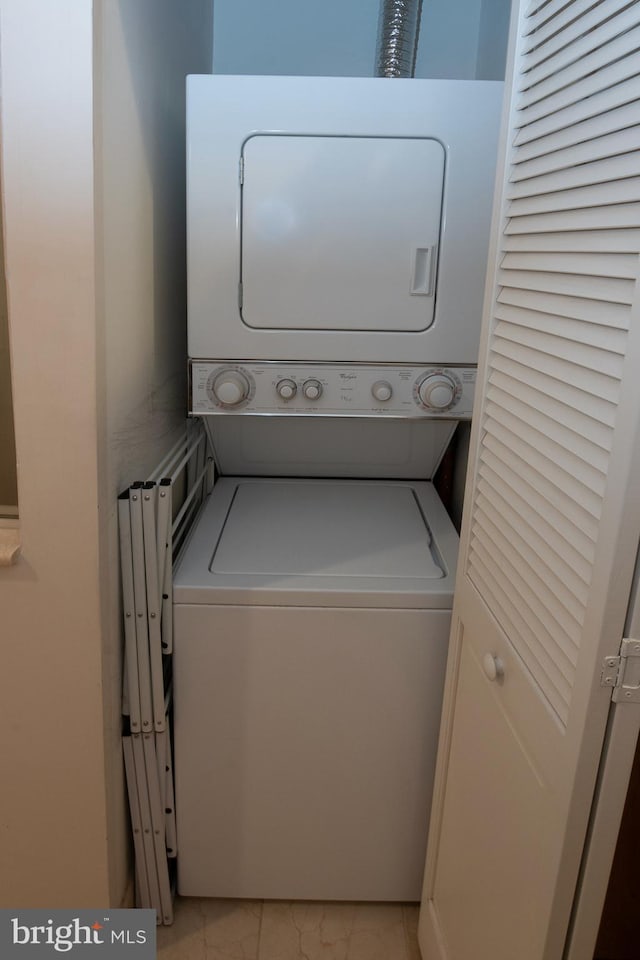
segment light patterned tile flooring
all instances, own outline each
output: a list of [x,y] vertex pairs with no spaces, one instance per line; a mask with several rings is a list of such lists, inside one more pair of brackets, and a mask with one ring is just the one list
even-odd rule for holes
[[175,905],[175,920],[172,926],[159,927],[157,932],[158,960],[420,960],[417,938],[418,909],[417,905],[360,903],[324,903],[269,901],[243,901],[185,898],[177,897]]

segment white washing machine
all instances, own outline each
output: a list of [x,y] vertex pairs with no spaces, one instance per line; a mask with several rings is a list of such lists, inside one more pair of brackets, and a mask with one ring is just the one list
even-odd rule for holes
[[217,483],[177,571],[174,586],[175,620],[174,663],[176,804],[178,835],[178,889],[182,895],[249,898],[410,901],[420,898],[456,563],[457,535],[430,482],[299,479],[223,478]]
[[204,418],[221,476],[193,533],[175,576],[174,686],[178,891],[191,896],[339,900],[418,900],[420,896],[453,589],[458,537],[430,481],[459,421],[471,417],[488,236],[501,84],[443,81],[208,76],[188,79],[188,247],[190,411]]

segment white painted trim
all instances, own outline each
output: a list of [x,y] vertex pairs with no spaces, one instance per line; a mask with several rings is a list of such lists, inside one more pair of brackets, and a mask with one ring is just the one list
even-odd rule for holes
[[17,524],[13,527],[5,527],[0,524],[0,567],[6,567],[14,565],[18,561],[21,545],[19,528]]
[[[566,960],[578,960],[593,956],[605,900],[640,729],[640,704],[621,703],[612,706],[600,773],[583,860],[567,947]],[[640,637],[640,562],[637,561],[634,594],[624,635],[631,638]]]
[[568,939],[566,960],[582,960],[593,955],[596,943],[628,787],[640,726],[640,704],[619,704],[614,706],[605,748],[605,757],[595,798],[590,830],[577,891],[572,924]]

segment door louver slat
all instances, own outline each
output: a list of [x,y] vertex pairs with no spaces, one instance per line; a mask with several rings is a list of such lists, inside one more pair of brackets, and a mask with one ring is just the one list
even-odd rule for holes
[[[583,414],[585,400],[584,391],[566,382],[542,373],[531,365],[527,366],[496,354],[494,359],[493,370],[523,385],[524,390],[531,387],[550,400],[554,400]],[[598,431],[609,431],[615,420],[615,405],[590,394],[589,399],[590,419],[599,425]]]
[[[621,330],[628,330],[629,314],[628,305],[609,303],[605,312],[599,301],[578,296],[565,296],[543,291],[536,291],[535,310],[554,316],[572,318]],[[528,309],[533,308],[529,291],[504,286],[498,298],[498,302]],[[526,234],[512,238],[525,243],[532,243],[545,238],[545,234],[537,235]],[[505,240],[505,246],[513,239],[509,237]],[[589,237],[590,233],[585,233],[584,237]]]
[[[566,474],[554,460],[538,450],[530,443],[521,440],[520,436],[497,422],[492,422],[490,431],[485,436],[483,442],[487,446],[495,440],[521,461],[525,477],[534,477],[538,474],[560,492],[566,489],[571,489],[571,497],[575,502],[580,507],[597,522],[600,515],[601,498],[579,482],[574,482],[576,478]],[[532,478],[531,485],[535,482]]]
[[592,322],[585,322],[547,313],[540,310],[535,311],[525,308],[515,307],[499,302],[496,308],[496,317],[509,323],[557,336],[593,347],[608,349],[612,354],[624,355],[626,338],[625,331]]
[[[580,99],[566,107],[531,123],[526,123],[526,116],[520,117],[520,129],[514,141],[516,146],[524,144],[589,119],[633,102],[637,91],[637,79],[633,77],[614,86],[603,90],[584,99]],[[632,123],[637,123],[637,112]]]
[[495,402],[502,402],[509,404],[512,397],[513,409],[516,413],[520,404],[535,404],[541,413],[546,415],[555,426],[550,428],[549,437],[557,433],[562,437],[562,430],[571,429],[573,424],[590,438],[590,442],[601,448],[606,454],[610,454],[610,430],[596,419],[591,418],[575,407],[559,403],[555,397],[550,397],[536,389],[527,385],[496,370],[492,375],[488,383],[500,393],[492,393],[490,388],[488,395]]
[[640,150],[640,125],[626,128],[615,134],[600,136],[570,146],[554,149],[549,153],[544,153],[530,160],[522,160],[512,171],[510,181],[514,183],[527,179],[566,169],[631,152]]
[[594,140],[600,140],[598,150],[603,151],[602,139],[638,126],[638,108],[635,102],[625,104],[614,110],[579,120],[570,120],[567,126],[537,137],[526,143],[522,143],[513,160],[513,171],[517,172],[521,165],[534,159],[556,153],[561,150],[584,146]]
[[569,484],[581,484],[597,497],[602,497],[605,485],[605,477],[597,467],[589,466],[577,455],[568,451],[561,445],[547,437],[543,432],[532,427],[510,412],[499,408],[494,404],[488,404],[486,425],[488,433],[493,424],[503,426],[512,436],[527,435],[528,445],[557,466],[559,475],[561,474]]
[[506,234],[534,233],[581,230],[622,229],[629,227],[635,228],[640,220],[640,203],[597,206],[585,209],[551,211],[546,213],[511,218],[505,229]]
[[[595,555],[595,545],[593,540],[587,536],[557,508],[519,476],[496,458],[488,451],[482,458],[480,466],[480,475],[493,487],[499,488],[500,481],[519,493],[524,502],[533,508],[534,513],[542,511],[559,535],[567,541],[575,544],[577,553],[588,563],[592,563]],[[558,580],[555,573],[549,583],[549,588],[561,601],[577,622],[581,621],[580,605],[587,601],[588,587],[578,575],[569,573],[569,578]],[[544,567],[537,570],[537,575],[544,579],[544,569],[549,568],[545,562]]]
[[520,181],[509,190],[508,197],[512,200],[563,191],[567,188],[574,189],[578,187],[601,185],[614,180],[629,180],[637,175],[640,168],[640,152],[633,152],[614,157],[610,156],[602,160],[583,164],[577,168],[571,168]]
[[614,204],[640,201],[640,177],[639,176],[605,184],[601,183],[588,186],[577,186],[572,189],[565,189],[540,196],[531,196],[511,201],[507,215],[514,217],[562,210],[583,209],[587,207],[599,207],[606,203]]
[[[511,491],[519,493],[521,501],[531,506],[534,511],[541,506],[547,512],[548,504],[543,502],[528,486],[523,487],[522,482],[513,471],[506,471],[502,463],[498,474],[491,466],[492,457],[483,457],[479,469],[479,476],[493,489],[511,497]],[[567,585],[549,570],[548,566],[535,560],[531,575],[535,580],[546,583],[546,587],[559,601],[563,610],[568,612],[576,623],[581,623],[581,612],[586,590],[583,584],[578,583],[575,593],[567,589]],[[549,520],[553,524],[560,518],[563,530],[570,530],[571,537],[576,534],[575,527],[567,524],[558,510],[548,512]],[[519,541],[510,535],[507,541],[516,550],[520,544],[519,554],[531,557],[531,552],[524,540]],[[586,547],[584,559],[587,566],[593,561],[594,544],[584,537]],[[567,629],[572,629],[564,614],[558,609],[554,615],[557,620],[564,622]],[[556,609],[556,604],[549,598],[552,609]],[[560,532],[559,527],[552,527]],[[480,481],[477,489],[481,489]]]
[[480,414],[480,448],[472,498],[466,573],[479,590],[561,725],[566,722],[574,677],[573,666],[589,596],[608,466],[610,459],[640,251],[640,3],[551,0],[543,4],[534,1],[529,8],[515,110],[517,127],[507,161],[508,192],[489,347],[486,396]]
[[514,235],[504,238],[504,248],[506,252],[528,252],[543,251],[547,253],[578,253],[587,252],[632,253],[637,257],[636,251],[640,248],[640,230],[622,229],[613,231],[597,230],[582,232],[550,233],[540,235],[528,234],[521,236]]
[[[522,59],[526,64],[519,89],[524,89],[559,71],[600,47],[619,35],[629,32],[640,22],[640,11],[636,4],[630,4],[624,0],[615,4],[610,2],[598,4],[583,16],[576,19],[565,29],[538,47]],[[612,17],[610,12],[617,8],[620,12]]]
[[638,257],[634,254],[623,255],[602,253],[566,252],[551,251],[547,253],[507,253],[502,262],[502,268],[529,271],[537,271],[598,277],[634,280]]
[[549,20],[556,16],[568,7],[575,7],[576,0],[533,0],[525,12],[525,29],[522,31],[525,36],[537,29]]
[[534,349],[529,345],[496,338],[493,350],[497,356],[511,359],[560,381],[565,382],[585,392],[585,398],[589,403],[591,396],[616,404],[618,396],[618,381],[588,368],[566,363],[564,359]]
[[599,0],[573,0],[569,3],[561,3],[560,8],[551,15],[549,9],[553,4],[548,4],[543,8],[544,20],[540,17],[530,19],[526,29],[522,36],[530,39],[523,45],[523,51],[527,53],[534,49],[565,28],[580,16],[588,12],[598,5]]
[[[519,391],[524,399],[517,399],[511,393],[495,387],[490,387],[487,394],[488,399],[487,408],[488,416],[497,407],[507,407],[512,415],[537,430],[549,439],[561,445],[568,443],[566,449],[573,455],[587,462],[593,462],[597,470],[605,470],[609,452],[593,441],[572,434],[560,419],[554,420],[538,409],[533,413],[527,401],[529,398],[526,390]],[[558,419],[564,414],[565,419],[572,420],[558,405]]]
[[634,281],[613,277],[593,277],[586,275],[580,275],[527,270],[504,269],[500,270],[500,282],[506,285],[535,292],[539,290],[569,296],[576,296],[579,290],[583,297],[601,302],[630,305],[633,293]]
[[495,436],[487,437],[483,453],[483,460],[491,464],[493,469],[499,472],[507,470],[510,475],[517,476],[524,489],[533,490],[555,509],[561,512],[565,518],[578,532],[578,536],[595,544],[597,537],[597,520],[574,499],[558,488],[556,484],[550,481],[542,470],[536,471],[530,469],[530,464],[507,447]]
[[523,404],[516,409],[512,399],[509,411],[492,401],[487,402],[486,409],[487,417],[515,432],[521,431],[529,437],[532,446],[551,459],[569,475],[583,483],[596,494],[601,495],[605,485],[605,474],[598,464],[603,462],[602,449],[593,444],[592,454],[597,463],[590,465],[585,458],[589,454],[583,449],[575,450],[575,444],[579,443],[579,438],[575,438],[574,449],[564,446],[560,439],[556,439],[547,433],[549,427],[548,418],[543,417],[536,411],[531,411]]
[[[499,525],[510,517],[518,519],[519,528],[509,534],[512,544],[520,544],[519,549],[522,555],[532,559],[533,568],[538,569],[538,574],[543,576],[546,568],[558,580],[558,570],[566,564],[568,568],[550,590],[562,601],[564,608],[572,611],[572,620],[580,624],[582,616],[578,608],[587,599],[590,567],[594,554],[594,545],[590,544],[583,554],[573,546],[569,547],[568,542],[561,531],[554,525],[554,517],[549,514],[549,519],[540,523],[539,515],[533,505],[524,495],[524,489],[517,482],[513,487],[513,475],[501,469],[499,474],[492,470],[483,457],[480,467],[479,487],[488,503],[492,502],[494,507],[506,497],[513,498],[514,507],[495,517],[494,521]],[[567,622],[566,627],[568,631],[573,630],[574,625]]]
[[[577,93],[586,94],[588,90],[597,91],[635,74],[638,55],[632,52],[640,45],[640,28],[637,27],[627,33],[617,37],[587,56],[583,57],[564,69],[522,91],[518,104],[519,111],[526,108],[531,120],[537,118],[535,112],[531,112],[534,105],[540,104],[541,116],[580,98]],[[594,75],[598,70],[602,70],[601,78]],[[576,81],[586,81],[581,83],[578,92]]]

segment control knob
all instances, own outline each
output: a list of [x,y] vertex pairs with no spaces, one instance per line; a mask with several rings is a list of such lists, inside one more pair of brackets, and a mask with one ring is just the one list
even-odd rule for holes
[[371,392],[375,400],[382,402],[388,401],[391,398],[393,391],[391,384],[386,381],[376,381],[371,388]]
[[304,397],[309,400],[318,400],[322,394],[322,384],[316,379],[308,379],[303,383],[302,390]]
[[297,389],[297,385],[295,381],[287,378],[280,380],[276,383],[276,391],[281,399],[287,401],[291,399],[296,395]]
[[230,407],[236,406],[245,400],[249,396],[250,390],[250,384],[246,376],[239,371],[229,370],[225,370],[217,375],[214,380],[212,386],[212,390],[215,397],[222,405]]
[[418,391],[422,403],[428,408],[435,410],[444,410],[450,407],[453,403],[456,397],[456,384],[448,374],[435,373],[427,376],[420,384]]

